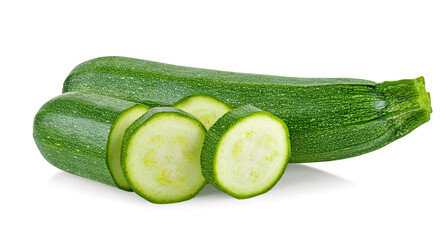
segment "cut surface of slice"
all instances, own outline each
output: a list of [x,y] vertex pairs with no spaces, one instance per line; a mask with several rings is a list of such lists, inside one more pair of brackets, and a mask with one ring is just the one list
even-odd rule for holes
[[201,172],[200,159],[201,150],[206,132],[205,128],[199,121],[189,114],[177,109],[169,107],[158,107],[150,110],[134,122],[127,130],[124,137],[124,144],[122,150],[122,164],[125,176],[132,189],[138,194],[149,201],[156,203],[172,203],[187,200],[196,195],[206,184]]
[[142,105],[136,105],[122,113],[116,121],[114,125],[111,130],[109,137],[108,143],[107,160],[110,171],[118,186],[123,189],[127,190],[131,190],[131,188],[127,182],[123,174],[121,162],[121,153],[122,143],[125,131],[135,120],[148,111],[149,107]]
[[249,198],[266,192],[272,188],[278,181],[282,175],[288,162],[290,153],[290,143],[288,130],[283,121],[269,113],[261,110],[252,106],[247,105],[233,110],[229,112],[219,119],[210,129],[206,136],[201,156],[202,162],[203,175],[209,182],[230,195],[237,198]]
[[217,98],[207,94],[196,94],[184,98],[175,103],[174,107],[182,110],[194,116],[208,129],[222,116],[226,113],[232,109],[232,107]]

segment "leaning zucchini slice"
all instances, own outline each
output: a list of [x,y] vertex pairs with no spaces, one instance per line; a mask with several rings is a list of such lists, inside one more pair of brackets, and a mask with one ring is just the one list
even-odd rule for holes
[[182,110],[194,116],[208,129],[222,116],[233,108],[231,106],[212,96],[208,94],[198,94],[194,95],[188,96],[180,100],[173,105],[174,107]]
[[125,178],[123,174],[121,163],[121,153],[122,143],[125,131],[133,122],[150,109],[146,106],[140,104],[122,113],[116,121],[110,132],[108,143],[107,158],[107,162],[111,173],[117,185],[121,188],[129,191],[131,189]]
[[122,165],[125,177],[133,190],[138,194],[149,201],[156,203],[173,203],[188,200],[197,194],[205,186],[205,180],[202,176],[200,162],[200,155],[202,146],[206,133],[205,127],[196,119],[192,116],[180,110],[169,107],[158,107],[150,110],[133,123],[126,131],[122,151]]
[[206,136],[202,150],[201,161],[204,176],[207,181],[223,191],[236,198],[249,198],[266,192],[276,184],[282,175],[288,162],[290,153],[290,144],[289,135],[287,127],[283,121],[269,113],[249,105],[232,110],[219,119],[209,130]]

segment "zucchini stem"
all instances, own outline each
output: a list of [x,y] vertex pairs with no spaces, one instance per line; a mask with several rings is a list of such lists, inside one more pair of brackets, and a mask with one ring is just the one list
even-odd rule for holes
[[417,77],[419,78],[386,82],[380,83],[376,85],[378,93],[383,95],[385,102],[385,108],[382,109],[383,113],[382,116],[388,121],[392,121],[396,129],[392,137],[392,141],[404,136],[422,124],[430,120],[430,114],[432,113],[430,93],[425,91],[425,82],[423,77]]

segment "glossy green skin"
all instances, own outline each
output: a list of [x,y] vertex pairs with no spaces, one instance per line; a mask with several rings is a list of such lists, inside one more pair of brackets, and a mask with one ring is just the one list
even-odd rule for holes
[[203,183],[202,185],[196,192],[192,192],[186,197],[177,201],[164,201],[157,199],[152,198],[136,187],[132,183],[129,178],[129,174],[126,167],[126,162],[128,146],[131,140],[133,135],[151,119],[155,117],[162,117],[162,114],[166,113],[173,114],[177,114],[183,117],[190,118],[192,119],[206,132],[204,125],[191,115],[179,109],[171,107],[156,107],[152,108],[144,114],[129,126],[125,132],[123,140],[122,148],[121,161],[124,175],[132,189],[139,195],[145,199],[153,203],[163,204],[174,203],[188,200],[192,198],[198,194],[207,183]]
[[42,106],[36,115],[34,121],[33,136],[38,148],[46,160],[59,169],[93,180],[116,187],[118,187],[112,176],[107,163],[107,147],[109,139],[109,134],[115,122],[124,111],[140,104],[95,94],[89,94],[77,92],[69,92],[52,99]]
[[195,94],[204,93],[213,95],[234,107],[250,104],[269,112],[283,120],[289,128],[292,146],[291,162],[311,162],[341,159],[360,155],[382,147],[403,136],[422,124],[428,121],[431,111],[429,94],[425,91],[423,78],[377,83],[368,80],[340,78],[296,78],[227,72],[185,67],[123,57],[104,57],[90,60],[79,65],[71,72],[65,81],[63,91],[86,91],[99,93],[114,97],[146,104],[150,106],[167,106],[172,105],[181,98]]
[[[279,121],[288,134],[288,129],[285,123],[279,118],[250,105],[245,105],[228,112],[219,119],[217,121],[209,130],[206,135],[201,153],[201,166],[203,175],[206,180],[220,190],[238,199],[243,199],[253,197],[264,193],[270,190],[278,181],[284,173],[287,164],[284,164],[280,172],[277,173],[277,177],[275,182],[269,186],[265,186],[264,190],[255,194],[240,196],[220,184],[216,178],[217,173],[214,168],[216,154],[219,147],[220,141],[231,128],[235,126],[237,122],[254,114],[258,114],[259,113],[267,115]],[[290,140],[288,135],[288,149],[287,158],[289,161],[291,147],[290,146]]]

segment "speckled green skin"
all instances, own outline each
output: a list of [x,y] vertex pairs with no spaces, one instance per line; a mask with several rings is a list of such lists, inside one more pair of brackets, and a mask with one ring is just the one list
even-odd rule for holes
[[181,98],[194,94],[205,93],[213,95],[234,107],[250,104],[269,112],[282,119],[287,125],[291,134],[292,152],[291,162],[308,162],[323,161],[347,158],[366,153],[382,147],[395,140],[402,137],[429,120],[431,111],[429,94],[425,91],[423,78],[377,83],[368,80],[339,78],[295,78],[227,72],[185,67],[123,57],[104,57],[91,60],[78,65],[69,75],[65,81],[63,91],[88,91],[146,104],[150,106],[172,105]]
[[107,163],[107,148],[110,131],[120,114],[129,109],[140,104],[127,101],[94,94],[90,94],[75,92],[66,93],[52,99],[42,106],[36,115],[34,121],[33,133],[34,139],[40,151],[46,160],[59,169],[90,179],[116,187],[118,187],[112,176]]
[[[253,194],[241,196],[235,193],[221,185],[216,177],[217,173],[214,168],[216,154],[219,147],[220,142],[226,133],[240,121],[253,115],[260,114],[269,116],[275,119],[282,125],[284,130],[288,134],[288,129],[285,123],[280,119],[267,112],[250,105],[245,105],[228,112],[215,122],[209,130],[206,135],[201,153],[201,166],[203,175],[206,180],[220,190],[238,199],[243,199],[253,197],[264,193],[270,190],[279,181],[285,170],[287,164],[284,164],[282,169],[277,174],[275,182],[269,186],[265,186],[263,191]],[[288,135],[288,143],[287,162],[291,154],[291,149],[290,140]]]
[[188,118],[193,120],[200,127],[206,132],[207,131],[203,124],[193,116],[179,109],[171,107],[156,107],[152,108],[135,121],[129,126],[125,132],[123,140],[121,159],[122,166],[124,175],[132,189],[139,195],[145,199],[153,203],[164,204],[180,202],[188,200],[192,198],[198,194],[206,184],[205,181],[202,185],[196,192],[191,192],[188,196],[181,199],[177,199],[176,201],[168,201],[152,197],[143,191],[139,189],[132,183],[130,174],[127,170],[126,163],[128,152],[128,146],[132,140],[132,136],[141,128],[142,128],[152,119],[156,117],[162,117],[163,114],[176,114],[182,117]]

